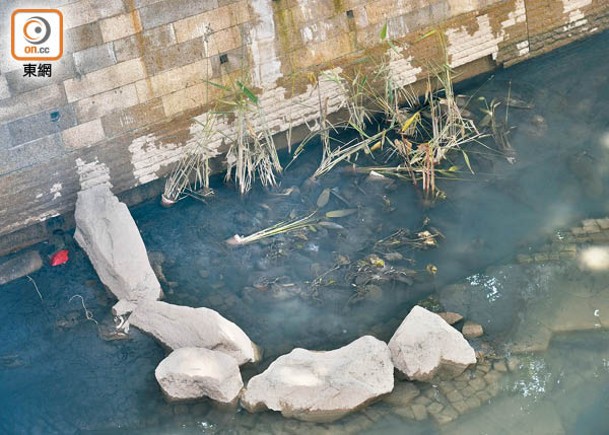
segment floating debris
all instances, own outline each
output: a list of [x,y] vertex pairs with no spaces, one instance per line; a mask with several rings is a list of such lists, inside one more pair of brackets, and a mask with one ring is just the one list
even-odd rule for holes
[[433,234],[429,231],[425,230],[417,233],[417,237],[414,241],[422,243],[423,247],[427,248],[432,247],[437,247],[437,243],[436,239],[435,239],[438,234]]
[[385,267],[385,263],[383,259],[374,254],[370,255],[366,259],[372,266],[381,268]]
[[416,271],[408,268],[391,266],[386,264],[384,260],[375,254],[371,254],[363,259],[351,265],[350,271],[346,274],[346,280],[353,285],[358,286],[364,286],[371,283],[380,283],[394,281],[401,282],[407,285],[412,285],[414,282],[414,278],[417,274]]
[[312,226],[315,222],[314,216],[317,212],[313,212],[306,216],[298,219],[286,222],[281,222],[272,226],[247,236],[241,236],[237,234],[227,240],[226,243],[230,246],[240,246],[255,242],[270,237],[296,230],[306,228]]
[[382,252],[388,252],[404,246],[407,246],[414,249],[418,249],[422,250],[430,248],[434,248],[438,246],[437,237],[444,237],[440,232],[434,229],[433,232],[429,230],[420,231],[413,235],[406,229],[399,229],[387,237],[376,242],[374,247],[375,251]]
[[321,193],[318,198],[316,203],[317,207],[321,209],[321,208],[325,207],[328,203],[330,198],[330,190],[329,188],[325,188]]
[[330,211],[325,214],[325,217],[330,218],[341,218],[349,216],[357,212],[359,210],[355,209],[342,209],[340,210],[336,210]]
[[67,263],[69,259],[69,252],[67,249],[63,249],[59,251],[58,251],[51,256],[50,259],[50,264],[53,268],[54,267]]
[[433,276],[437,273],[438,269],[435,265],[431,264],[428,264],[425,269],[429,274]]
[[319,226],[327,229],[341,231],[347,230],[343,226],[334,222],[326,221],[321,221],[316,224]]
[[532,102],[528,102],[518,98],[511,96],[509,96],[509,97],[505,99],[505,102],[508,107],[517,109],[521,109],[530,110],[534,108],[534,103]]

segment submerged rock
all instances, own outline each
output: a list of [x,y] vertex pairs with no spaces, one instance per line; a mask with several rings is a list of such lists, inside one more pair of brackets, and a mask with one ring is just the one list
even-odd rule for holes
[[187,347],[175,350],[158,365],[155,371],[155,376],[166,397],[171,401],[200,399],[204,397],[208,397],[213,400],[224,403],[234,403],[243,387],[242,379],[237,361],[232,357],[221,352],[200,348]]
[[28,365],[28,363],[24,360],[17,354],[10,354],[8,355],[0,355],[0,367],[7,369],[18,368]]
[[411,380],[428,381],[437,375],[444,377],[453,377],[459,375],[470,365],[476,363],[475,351],[463,337],[461,333],[452,327],[438,315],[419,306],[415,306],[401,324],[389,342],[389,347],[394,365]]
[[17,279],[28,275],[36,271],[41,268],[43,263],[39,253],[36,251],[29,251],[18,255],[0,264],[0,285],[2,285]]
[[395,385],[395,387],[391,394],[384,398],[383,400],[387,403],[397,408],[402,408],[408,406],[415,398],[419,396],[420,392],[419,388],[413,383],[407,382],[400,382]]
[[77,311],[72,311],[67,313],[67,314],[60,318],[55,322],[55,327],[62,329],[69,329],[74,327],[81,323],[84,319],[82,315],[81,311],[75,310]]
[[241,329],[234,323],[228,320],[215,311],[204,307],[196,308],[175,305],[158,301],[145,301],[135,307],[129,319],[131,325],[151,335],[168,348],[173,350],[186,347],[199,347],[219,351],[231,356],[237,361],[239,365],[259,360],[259,351],[257,347]]
[[385,343],[371,336],[364,336],[337,350],[318,352],[298,348],[274,361],[266,371],[250,380],[241,400],[242,405],[251,412],[267,409],[281,412],[283,416],[296,418],[304,421],[329,422],[336,420],[366,405],[375,399],[392,391],[394,385],[393,370],[390,353]]
[[484,333],[483,328],[480,324],[470,321],[466,321],[463,326],[462,331],[463,336],[468,339],[473,338],[481,337]]
[[437,314],[450,325],[454,325],[454,324],[459,322],[459,321],[463,320],[463,316],[461,314],[453,312],[441,312]]
[[145,247],[137,227],[126,205],[120,202],[104,184],[78,193],[75,215],[76,225],[75,240],[84,249],[101,280],[118,299],[137,301],[159,299],[162,295],[161,287],[150,265]]

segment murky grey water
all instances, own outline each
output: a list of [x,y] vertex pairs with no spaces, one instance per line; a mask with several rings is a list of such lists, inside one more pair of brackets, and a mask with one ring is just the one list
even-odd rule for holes
[[[242,200],[232,189],[219,187],[208,205],[186,200],[166,211],[153,202],[132,209],[149,251],[162,254],[164,275],[172,285],[164,284],[169,302],[214,308],[241,326],[266,352],[262,365],[246,370],[245,378],[264,368],[277,356],[297,346],[313,349],[332,349],[367,333],[387,341],[413,304],[429,295],[486,327],[485,339],[498,355],[514,362],[513,370],[501,378],[499,393],[445,426],[430,418],[417,423],[384,401],[332,425],[315,425],[286,420],[273,413],[256,414],[218,410],[208,404],[166,405],[154,379],[153,370],[165,354],[153,340],[134,331],[129,341],[101,341],[94,323],[86,320],[77,293],[99,322],[108,317],[111,304],[83,252],[73,249],[69,264],[56,268],[46,267],[32,275],[44,299],[40,300],[31,283],[25,278],[0,287],[0,433],[72,433],[76,432],[175,433],[368,433],[609,434],[609,338],[606,331],[609,302],[609,276],[604,272],[582,272],[570,256],[542,257],[530,264],[516,264],[515,255],[542,253],[544,244],[558,240],[582,219],[609,216],[609,77],[608,73],[609,34],[604,34],[539,59],[466,85],[459,92],[502,98],[509,93],[536,105],[532,110],[509,110],[510,138],[519,155],[513,166],[495,151],[481,148],[470,153],[477,175],[460,174],[463,180],[443,183],[449,199],[424,211],[413,188],[403,184],[394,190],[336,170],[321,180],[321,184],[305,189],[302,182],[314,171],[318,156],[312,153],[297,161],[285,175],[282,187],[299,186],[300,193],[286,197],[256,191]],[[419,273],[412,284],[403,279],[380,280],[372,292],[356,294],[350,284],[358,280],[356,263],[375,252],[374,243],[401,228],[417,231],[425,218],[445,235],[438,248],[424,251],[398,248],[404,259],[392,262],[397,271],[414,270]],[[323,229],[300,237],[282,236],[251,246],[230,250],[222,242],[234,234],[248,234],[295,213],[302,216],[312,209],[323,187],[333,187],[358,213],[340,220],[346,232]],[[325,210],[348,207],[335,196]],[[438,266],[435,278],[424,271],[427,263]],[[546,350],[515,354],[524,345]]]

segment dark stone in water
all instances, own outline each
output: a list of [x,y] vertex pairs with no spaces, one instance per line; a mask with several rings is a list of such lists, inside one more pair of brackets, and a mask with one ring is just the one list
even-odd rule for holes
[[26,365],[26,362],[19,357],[19,355],[15,354],[13,355],[6,355],[0,356],[0,367],[9,369],[12,368],[18,368]]
[[41,268],[43,263],[40,254],[36,251],[29,251],[10,259],[1,264],[0,265],[0,285],[2,285],[27,275],[36,271]]
[[74,327],[84,320],[84,317],[82,316],[80,311],[76,310],[77,311],[72,311],[68,313],[63,317],[56,321],[55,326],[62,329],[69,329]]

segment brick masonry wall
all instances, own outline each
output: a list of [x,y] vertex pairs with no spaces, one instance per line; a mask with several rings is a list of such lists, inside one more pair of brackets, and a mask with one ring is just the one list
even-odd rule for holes
[[[425,77],[427,64],[445,59],[438,38],[419,38],[433,28],[441,32],[450,64],[462,72],[460,79],[503,65],[509,65],[553,49],[567,42],[609,28],[609,3],[605,0],[132,0],[66,0],[35,2],[37,7],[59,7],[65,16],[65,53],[61,60],[54,63],[52,78],[23,78],[23,66],[9,57],[10,12],[17,7],[32,7],[32,2],[17,0],[0,4],[0,172],[0,241],[0,252],[45,238],[45,220],[72,211],[78,190],[100,183],[108,183],[117,194],[166,176],[183,146],[196,140],[198,125],[222,90],[209,85],[210,80],[230,87],[237,79],[248,83],[258,94],[268,122],[279,135],[298,125],[314,122],[318,115],[317,84],[327,101],[328,112],[339,111],[345,96],[339,85],[323,78],[326,71],[348,71],[354,67],[373,69],[372,59],[386,58],[396,84],[412,84]],[[389,36],[401,50],[399,57],[379,39],[380,31],[386,22]],[[232,127],[229,117],[220,121],[219,129],[230,134]],[[215,138],[219,149],[225,146],[220,135]],[[27,229],[20,238],[15,231]]]

